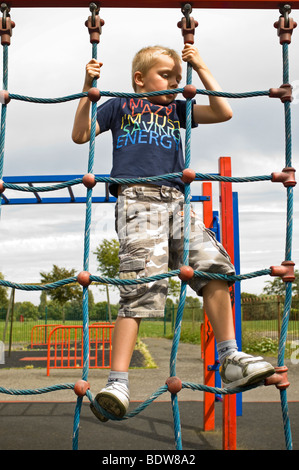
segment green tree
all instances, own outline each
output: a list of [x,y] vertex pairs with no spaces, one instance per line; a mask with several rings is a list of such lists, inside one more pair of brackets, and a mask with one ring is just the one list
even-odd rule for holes
[[[8,304],[9,300],[8,297],[7,288],[3,287],[0,287],[0,308],[5,310],[8,308]],[[4,277],[2,273],[0,271],[0,280],[4,280]]]
[[[95,251],[98,263],[98,269],[102,275],[108,277],[113,278],[117,277],[119,270],[119,242],[115,239],[110,240],[104,239],[99,245]],[[109,287],[107,283],[105,286],[107,298],[109,321],[112,322],[111,313],[111,308],[109,292]]]
[[98,268],[101,273],[105,276],[112,278],[118,276],[119,266],[119,242],[115,239],[108,240],[104,239],[99,245],[95,251],[98,263]]
[[60,304],[55,300],[50,300],[47,304],[47,322],[50,323],[54,321],[56,323],[60,323],[62,318],[62,308]]
[[[81,320],[83,319],[83,308],[82,299],[76,299],[71,301],[70,301],[65,304],[65,319],[70,321]],[[93,293],[90,289],[89,291],[88,298],[88,305],[89,317],[91,320],[93,313],[94,305],[95,305]]]
[[186,296],[185,305],[186,307],[193,308],[200,308],[202,307],[201,302],[199,298],[200,297],[190,296]]
[[168,291],[168,295],[173,298],[177,301],[180,295],[181,286],[181,282],[174,279],[173,277],[169,278]]
[[41,317],[42,317],[46,314],[45,313],[47,306],[47,291],[43,290],[41,292],[40,299],[40,303],[38,307],[39,312]]
[[22,315],[23,316],[25,320],[37,320],[38,318],[39,313],[38,311],[38,307],[28,301],[23,301],[25,302],[19,302],[15,303],[14,309],[16,318],[18,318]]
[[[285,295],[285,282],[279,277],[275,277],[273,281],[266,281],[266,285],[263,290],[263,293],[267,295]],[[295,269],[295,279],[293,283],[292,284],[292,291],[293,295],[299,295],[299,271]]]
[[[106,301],[102,301],[95,304],[92,312],[92,316],[91,320],[94,322],[105,321],[109,320],[108,305]],[[111,312],[111,316],[112,318],[116,318],[118,313],[118,305],[115,305],[111,304],[110,306]]]
[[[67,284],[69,285],[59,287],[55,289],[47,291],[47,295],[52,299],[50,300],[56,301],[61,307],[62,312],[62,316],[63,322],[65,319],[65,312],[64,308],[67,302],[72,300],[77,301],[82,298],[82,291],[81,287],[77,284]],[[75,276],[75,269],[69,270],[65,268],[61,268],[56,265],[53,265],[53,270],[47,273],[43,272],[40,273],[41,279],[42,284],[47,284],[52,283],[57,281]]]
[[255,294],[243,292],[241,294],[241,299],[256,299],[260,297]]

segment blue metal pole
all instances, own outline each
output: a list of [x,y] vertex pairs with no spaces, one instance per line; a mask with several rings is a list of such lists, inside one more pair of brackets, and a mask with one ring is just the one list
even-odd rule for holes
[[[240,245],[239,222],[238,193],[237,192],[233,192],[233,215],[234,237],[234,264],[237,276],[240,274]],[[235,327],[236,339],[239,350],[242,350],[242,327],[241,304],[241,283],[236,281],[235,286]],[[237,416],[242,416],[242,393],[238,393],[236,396],[237,410]]]

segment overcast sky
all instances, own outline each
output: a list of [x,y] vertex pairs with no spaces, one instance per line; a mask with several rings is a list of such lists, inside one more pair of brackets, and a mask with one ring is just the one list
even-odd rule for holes
[[[9,52],[9,92],[23,95],[54,98],[80,92],[82,88],[86,63],[91,59],[91,47],[85,21],[89,14],[88,9],[26,9],[11,10],[11,17],[16,23]],[[195,38],[201,54],[224,91],[237,92],[264,90],[282,85],[282,49],[273,24],[280,17],[277,10],[208,10],[194,9],[192,14],[199,23]],[[53,264],[82,271],[85,205],[29,205],[2,207],[0,238],[1,243],[0,270],[7,280],[24,283],[40,282],[40,271],[51,271]],[[266,175],[285,168],[284,141],[284,109],[280,100],[261,97],[230,101],[234,114],[233,120],[222,124],[201,126],[193,132],[191,167],[200,172],[217,173],[219,156],[231,156],[234,176]],[[25,175],[66,175],[87,173],[88,145],[78,146],[71,141],[71,133],[77,101],[53,105],[32,104],[13,100],[8,106],[4,169],[4,176]],[[97,57],[103,62],[102,75],[98,87],[103,90],[118,91],[131,91],[130,71],[132,58],[137,50],[146,45],[162,44],[182,51],[183,40],[177,24],[182,15],[179,9],[111,9],[103,8],[100,16],[105,20]],[[233,184],[233,190],[239,193],[241,272],[246,273],[280,264],[285,258],[286,204],[286,191],[282,184],[267,182]],[[114,207],[110,204],[93,205],[91,240],[90,273],[97,274],[96,258],[93,252],[102,239],[115,237],[114,226]],[[299,27],[294,32],[289,50],[290,60],[290,81],[294,87],[292,109],[293,149],[293,167],[298,163],[299,137]],[[108,133],[97,139],[94,172],[100,174],[109,174],[111,166],[111,138]],[[298,266],[298,189],[294,190],[294,219],[293,260]],[[273,278],[264,277],[242,282],[242,291],[260,294],[266,281]],[[29,300],[38,304],[40,293],[35,294],[18,291],[15,300]],[[218,211],[218,183],[213,183],[215,208]],[[201,194],[201,182],[192,185],[192,194]],[[23,193],[6,191],[7,197],[24,197]],[[103,194],[105,186],[98,184],[93,195]],[[192,82],[199,88],[203,87],[194,73]],[[74,193],[85,195],[85,189],[75,186]],[[295,9],[291,15],[299,24],[299,13]],[[106,297],[95,289],[96,301]],[[204,103],[207,97],[197,96],[197,102]],[[202,206],[197,203],[195,209],[201,214]],[[58,195],[68,195],[63,189]]]

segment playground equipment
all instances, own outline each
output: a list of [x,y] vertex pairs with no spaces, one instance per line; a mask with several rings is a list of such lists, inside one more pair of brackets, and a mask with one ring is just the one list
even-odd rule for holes
[[[83,326],[75,325],[63,326],[61,325],[54,328],[49,335],[47,347],[47,376],[50,376],[50,369],[62,369],[81,368],[83,365],[83,354],[84,350],[83,343],[84,339],[83,330]],[[113,325],[99,325],[89,325],[89,369],[96,368],[111,368],[111,346]]]
[[[127,414],[124,419],[135,416],[164,392],[169,391],[171,395],[176,449],[182,449],[178,396],[178,392],[183,388],[224,395],[224,449],[236,449],[235,393],[245,392],[245,388],[229,390],[214,386],[182,382],[176,376],[176,359],[188,280],[194,276],[200,276],[206,279],[232,279],[238,281],[264,275],[280,276],[286,284],[286,300],[280,340],[277,369],[272,381],[280,391],[286,447],[289,451],[292,447],[292,442],[286,391],[288,385],[284,363],[284,354],[289,314],[291,305],[292,283],[294,279],[294,264],[292,260],[292,216],[293,188],[296,184],[292,162],[291,133],[291,88],[289,84],[288,47],[291,41],[291,36],[296,24],[289,15],[290,7],[286,6],[280,10],[282,14],[275,26],[283,49],[283,83],[281,87],[263,91],[242,93],[211,92],[194,88],[192,84],[192,67],[188,63],[186,86],[174,91],[183,94],[187,101],[185,153],[185,170],[179,173],[147,178],[114,179],[107,177],[94,175],[93,169],[95,146],[95,132],[97,100],[102,96],[128,96],[128,93],[114,93],[97,90],[95,79],[91,91],[56,99],[34,98],[13,94],[8,91],[7,60],[12,31],[15,26],[10,17],[10,11],[7,5],[2,5],[3,17],[0,31],[3,48],[3,81],[0,149],[0,192],[5,203],[9,204],[9,200],[5,200],[5,189],[9,188],[18,191],[27,191],[36,194],[82,184],[86,187],[86,211],[84,257],[83,270],[77,277],[73,277],[42,286],[35,286],[0,280],[0,285],[29,291],[58,288],[69,283],[77,282],[83,287],[83,322],[84,346],[82,379],[75,384],[58,385],[39,390],[8,390],[0,387],[1,392],[15,395],[44,393],[61,389],[73,389],[78,396],[74,419],[73,442],[73,450],[78,448],[80,413],[83,399],[85,396],[93,403],[93,398],[88,381],[89,357],[88,288],[92,282],[110,283],[115,285],[147,282],[177,276],[181,279],[181,293],[170,360],[170,376],[163,385],[147,400],[132,412]],[[184,265],[181,269],[155,276],[136,280],[124,280],[95,276],[89,273],[89,247],[92,195],[93,188],[99,182],[137,183],[172,179],[180,176],[185,184],[185,216]],[[280,182],[286,187],[288,205],[285,259],[280,266],[275,266],[245,275],[227,276],[193,271],[188,265],[189,229],[190,220],[191,184],[195,180],[220,182],[232,214],[233,197],[226,194],[231,191],[227,183],[265,181]],[[191,155],[190,151],[191,131],[191,99],[197,94],[221,96],[233,99],[266,96],[280,99],[284,106],[286,134],[285,167],[282,171],[263,176],[234,178],[224,166],[221,175],[201,174],[190,169]],[[25,187],[8,181],[3,178],[3,169],[5,130],[7,108],[11,100],[26,101],[36,103],[57,103],[77,99],[87,95],[92,102],[92,123],[87,174],[81,177],[44,187]],[[196,8],[279,8],[280,4],[272,0],[229,0],[228,2],[216,1],[195,1],[191,4]],[[86,23],[89,32],[93,58],[97,59],[97,47],[104,22],[99,16],[99,6],[90,4],[91,15]],[[165,0],[162,5],[155,0],[137,1],[103,0],[100,7],[162,7],[177,8],[182,6],[178,1]],[[70,0],[55,1],[12,0],[9,7],[85,7],[89,2]],[[192,42],[197,24],[190,15],[192,9],[187,3],[182,9],[183,17],[179,24],[185,42]],[[233,244],[231,234],[236,228],[227,212],[222,217],[222,238],[226,249],[234,260]],[[145,95],[150,96],[170,93],[165,90]],[[292,2],[292,8],[299,8],[299,0]],[[102,414],[111,419],[116,419],[102,410]],[[212,348],[211,343],[206,341],[206,350]],[[131,93],[132,97],[141,96]]]

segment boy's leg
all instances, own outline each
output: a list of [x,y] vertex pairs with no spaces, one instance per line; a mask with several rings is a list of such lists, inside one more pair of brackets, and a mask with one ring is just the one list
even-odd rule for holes
[[116,321],[113,334],[112,345],[111,371],[115,371],[128,372],[129,367],[132,356],[136,342],[141,318],[125,317],[118,317]]
[[[168,262],[168,217],[167,202],[161,201],[162,197],[160,188],[140,187],[125,187],[119,196],[116,210],[117,230],[120,244],[119,255],[120,260],[119,275],[120,279],[135,279],[167,272]],[[111,372],[106,387],[96,396],[96,400],[102,408],[119,418],[124,415],[129,404],[128,371],[138,332],[140,322],[142,318],[155,317],[163,317],[168,283],[167,278],[153,283],[127,284],[120,286],[120,302],[119,315],[115,325],[112,344],[112,357]],[[97,412],[95,406],[91,405],[92,410],[101,421],[108,421],[103,415]]]
[[229,340],[235,340],[235,333],[232,313],[230,293],[227,283],[225,281],[217,280],[213,280],[204,286],[202,291],[205,310],[212,326],[215,337],[218,343]]
[[214,280],[205,285],[202,290],[205,310],[212,326],[217,344],[217,348],[220,364],[221,362],[220,374],[225,387],[230,388],[238,387],[260,382],[274,373],[274,369],[272,365],[264,361],[262,357],[255,357],[238,351],[235,336],[232,312],[230,296],[227,283],[220,280]]
[[[203,296],[205,309],[212,326],[217,344],[218,357],[221,364],[220,374],[225,387],[232,388],[262,381],[275,371],[273,366],[265,361],[260,357],[254,357],[238,351],[236,342],[229,288],[227,282],[220,279],[208,281],[195,275],[189,284],[196,293]],[[216,239],[214,234],[206,228],[196,214],[191,213],[189,262],[193,269],[198,271],[231,275],[236,273],[227,253],[223,247]],[[182,266],[182,243],[174,243],[175,263],[176,267]]]
[[[105,410],[117,417],[122,418],[125,414],[129,405],[129,387],[128,372],[138,333],[141,318],[123,317],[117,317],[113,334],[112,346],[111,369],[107,384],[95,397],[95,401]],[[107,421],[107,418],[97,410],[93,403],[91,407],[94,414],[103,422]]]

